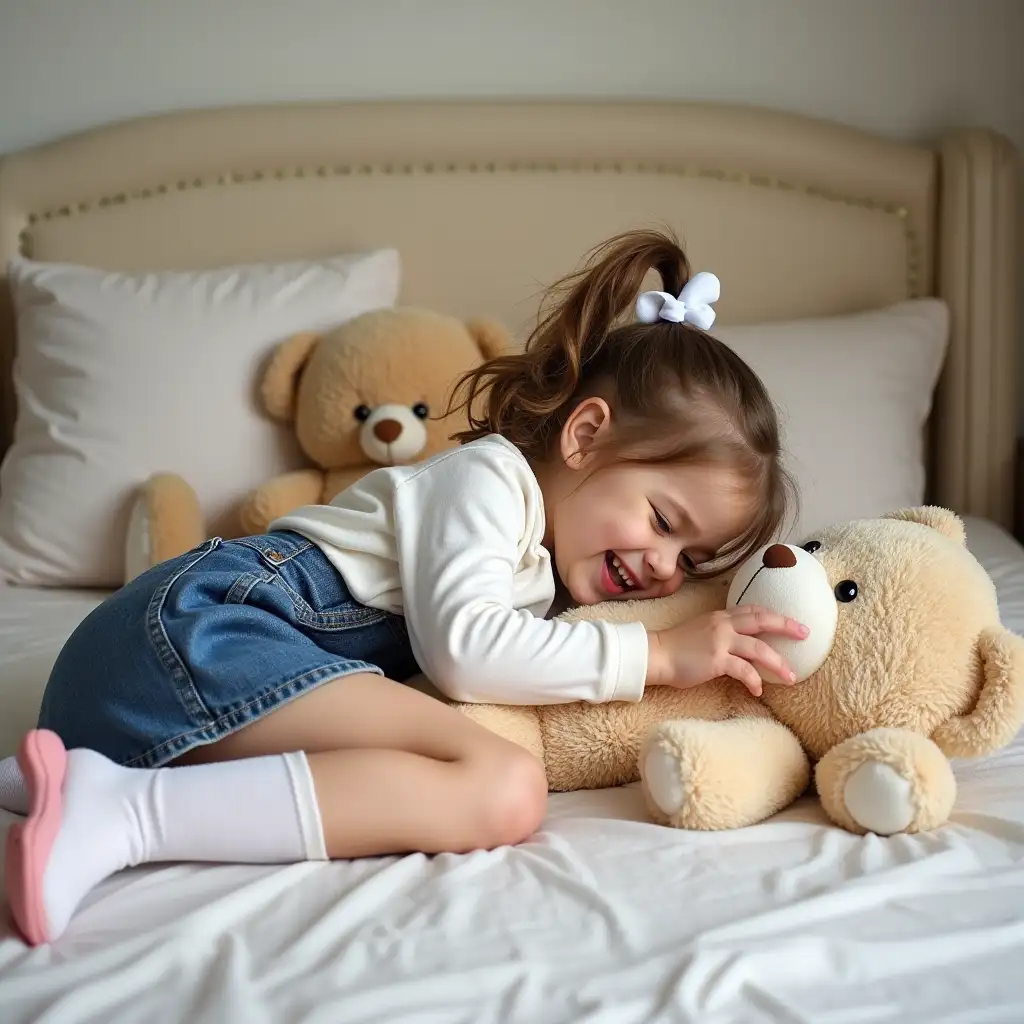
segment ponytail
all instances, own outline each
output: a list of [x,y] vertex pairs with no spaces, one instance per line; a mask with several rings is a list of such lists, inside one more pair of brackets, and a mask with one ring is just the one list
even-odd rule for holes
[[635,231],[616,236],[592,250],[582,268],[556,284],[547,294],[539,321],[522,352],[500,356],[464,374],[458,381],[447,413],[466,408],[469,428],[452,436],[462,444],[496,432],[511,441],[530,459],[541,459],[547,454],[552,437],[562,428],[567,407],[602,360],[612,328],[633,307],[646,275],[653,269],[660,275],[663,289],[677,295],[691,276],[688,258],[673,237],[654,231]]
[[652,270],[660,274],[663,291],[677,296],[691,277],[688,259],[674,238],[653,230],[620,234],[594,250],[581,270],[558,283],[546,296],[546,308],[522,353],[499,356],[466,373],[458,383],[448,410],[467,409],[468,427],[453,438],[465,443],[497,432],[537,465],[549,457],[572,410],[585,398],[600,394],[611,407],[611,436],[601,444],[611,449],[614,458],[647,462],[703,463],[730,467],[746,481],[756,510],[746,531],[720,552],[714,566],[699,569],[695,575],[713,575],[733,567],[774,536],[796,498],[793,482],[781,464],[780,432],[775,407],[758,376],[733,350],[693,324],[661,319],[639,323],[633,311],[646,276]]

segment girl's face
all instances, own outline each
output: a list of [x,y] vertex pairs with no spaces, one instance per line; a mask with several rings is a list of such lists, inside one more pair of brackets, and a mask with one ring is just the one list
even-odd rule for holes
[[[734,471],[712,466],[614,462],[602,464],[598,454],[575,458],[575,441],[571,439],[566,447],[569,456],[539,475],[544,492],[548,525],[546,539],[562,582],[576,603],[589,605],[608,600],[662,597],[676,593],[692,566],[709,560],[748,526],[752,509],[743,481]],[[572,433],[572,418],[562,434]]]

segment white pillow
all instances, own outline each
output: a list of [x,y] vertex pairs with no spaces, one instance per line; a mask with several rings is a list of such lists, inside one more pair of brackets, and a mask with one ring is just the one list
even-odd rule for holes
[[795,541],[829,524],[853,518],[872,517],[903,507],[921,504],[925,499],[925,461],[924,430],[947,346],[949,319],[945,303],[931,298],[906,301],[885,309],[844,316],[716,329],[713,333],[737,352],[761,377],[780,410],[789,467],[800,488],[800,516],[791,533]]
[[399,253],[389,249],[316,261],[236,266],[196,272],[113,273],[86,267],[15,259],[8,268],[19,334],[14,383],[19,407],[14,442],[0,469],[0,579],[25,584],[110,587],[123,582],[125,537],[133,492],[153,472],[178,472],[194,487],[208,517],[208,528],[215,533],[232,505],[251,488],[297,464],[292,438],[261,411],[256,395],[263,361],[276,344],[295,332],[327,328],[368,310],[395,305],[400,287]]

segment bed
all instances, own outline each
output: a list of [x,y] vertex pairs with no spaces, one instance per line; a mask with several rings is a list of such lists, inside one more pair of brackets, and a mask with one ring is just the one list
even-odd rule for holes
[[[1015,437],[1014,154],[1004,139],[981,129],[950,135],[933,148],[902,145],[831,124],[759,109],[701,104],[538,103],[324,104],[184,112],[103,127],[0,161],[0,255],[121,268],[218,266],[232,261],[296,258],[388,243],[403,255],[402,300],[466,315],[488,311],[522,334],[534,313],[539,286],[563,274],[595,241],[640,222],[667,221],[684,233],[691,254],[730,283],[719,310],[724,326],[849,314],[923,296],[940,296],[950,311],[948,348],[926,427],[927,497],[964,515],[970,545],[996,582],[1004,623],[1024,634],[1024,549],[1012,536]],[[982,763],[957,765],[960,799],[950,825],[924,836],[856,837],[832,827],[812,801],[802,801],[762,825],[728,834],[690,834],[649,824],[637,787],[554,796],[543,831],[521,848],[458,857],[405,857],[278,869],[168,865],[134,870],[104,882],[57,944],[29,951],[9,929],[0,932],[0,1017],[4,1022],[265,1021],[742,1022],[1021,1021],[1024,1013],[1024,739]],[[0,589],[0,757],[32,722],[49,667],[64,639],[105,591],[68,587],[10,586]],[[0,445],[9,442],[15,418],[11,369],[15,340],[9,295],[0,288]]]

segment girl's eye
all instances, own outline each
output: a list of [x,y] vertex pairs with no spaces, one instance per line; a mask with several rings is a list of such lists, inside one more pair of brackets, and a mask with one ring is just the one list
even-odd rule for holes
[[692,558],[684,553],[680,558],[680,563],[685,572],[691,574],[696,570],[696,564]]
[[655,520],[658,530],[666,534],[672,532],[671,524],[665,519],[657,509],[654,509]]

